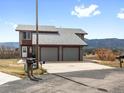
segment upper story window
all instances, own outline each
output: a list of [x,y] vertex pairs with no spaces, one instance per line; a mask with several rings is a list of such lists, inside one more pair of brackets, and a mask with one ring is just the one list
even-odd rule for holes
[[77,36],[83,40],[84,40],[84,34],[76,33]]
[[23,32],[23,39],[26,40],[31,40],[31,32]]

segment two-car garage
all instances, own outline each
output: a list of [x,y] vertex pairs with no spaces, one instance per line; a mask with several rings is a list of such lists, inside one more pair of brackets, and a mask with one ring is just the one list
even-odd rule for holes
[[80,59],[80,47],[66,47],[68,46],[64,47],[57,46],[53,47],[47,46],[48,47],[44,46],[46,47],[41,47],[41,55],[40,53],[42,62],[43,60],[48,61],[79,61]]

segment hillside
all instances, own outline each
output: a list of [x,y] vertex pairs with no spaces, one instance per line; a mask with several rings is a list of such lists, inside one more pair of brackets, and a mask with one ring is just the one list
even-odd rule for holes
[[86,39],[85,41],[87,42],[88,46],[87,48],[111,48],[124,49],[124,39],[121,39],[112,38],[108,39]]
[[0,42],[0,47],[4,46],[4,47],[17,48],[19,47],[19,43],[17,42]]

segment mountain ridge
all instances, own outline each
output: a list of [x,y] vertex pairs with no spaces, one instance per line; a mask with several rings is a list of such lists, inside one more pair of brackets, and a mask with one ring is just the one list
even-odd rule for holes
[[124,49],[124,39],[110,38],[106,38],[108,39],[85,39],[85,42],[87,42],[88,46],[87,48],[110,48],[114,49],[112,48]]

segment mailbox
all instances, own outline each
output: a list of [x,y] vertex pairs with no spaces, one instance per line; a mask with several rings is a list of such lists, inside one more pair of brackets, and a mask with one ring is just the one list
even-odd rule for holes
[[120,68],[122,68],[122,64],[124,61],[124,56],[121,55],[121,56],[116,57],[116,60],[117,58],[120,62]]

